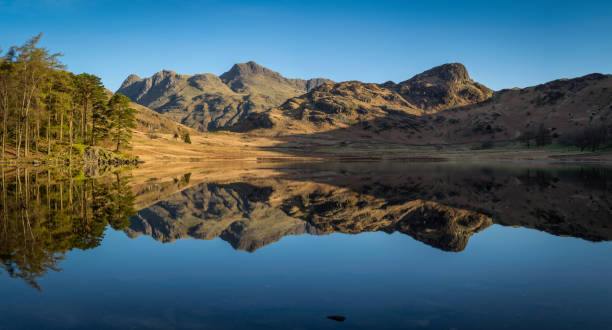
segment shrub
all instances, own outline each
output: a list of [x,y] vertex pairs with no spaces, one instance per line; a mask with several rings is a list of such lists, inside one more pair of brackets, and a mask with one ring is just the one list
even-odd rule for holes
[[190,137],[190,136],[188,131],[184,131],[182,137],[184,142],[190,144],[192,143]]
[[83,144],[73,144],[73,150],[79,155],[83,155],[84,151],[85,150],[87,146]]

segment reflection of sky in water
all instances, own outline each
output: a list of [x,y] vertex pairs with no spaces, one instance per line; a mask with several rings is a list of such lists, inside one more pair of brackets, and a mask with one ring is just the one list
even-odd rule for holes
[[[612,243],[594,243],[574,238],[558,237],[534,230],[495,225],[472,237],[466,249],[458,253],[440,251],[402,234],[368,233],[356,235],[333,234],[324,236],[288,236],[253,253],[234,250],[228,243],[218,239],[207,241],[188,239],[164,245],[146,236],[130,240],[123,232],[108,230],[102,246],[88,251],[72,251],[60,265],[62,273],[51,272],[39,281],[44,292],[39,293],[22,281],[0,277],[0,290],[5,298],[0,304],[0,314],[4,323],[32,327],[42,324],[53,327],[110,326],[240,328],[244,326],[265,328],[302,326],[312,328],[457,327],[510,328],[605,328],[612,323],[611,306]],[[326,315],[345,315],[348,319],[342,323],[327,320]]]

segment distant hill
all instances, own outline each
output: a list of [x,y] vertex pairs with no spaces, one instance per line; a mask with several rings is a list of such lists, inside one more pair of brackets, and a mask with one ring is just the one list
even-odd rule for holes
[[279,105],[289,98],[303,94],[329,80],[320,78],[307,80],[286,78],[274,71],[261,66],[254,62],[236,64],[227,72],[219,76],[212,74],[181,75],[173,71],[165,70],[157,73],[151,77],[143,79],[135,75],[128,76],[117,92],[126,95],[134,102],[166,115],[178,122],[199,130],[204,131],[227,128],[241,121],[251,113],[260,112]]

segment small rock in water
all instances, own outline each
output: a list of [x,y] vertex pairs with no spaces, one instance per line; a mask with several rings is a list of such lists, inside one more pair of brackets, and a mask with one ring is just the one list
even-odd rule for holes
[[342,322],[346,320],[346,317],[337,315],[329,315],[331,316],[327,316],[327,318],[335,321]]

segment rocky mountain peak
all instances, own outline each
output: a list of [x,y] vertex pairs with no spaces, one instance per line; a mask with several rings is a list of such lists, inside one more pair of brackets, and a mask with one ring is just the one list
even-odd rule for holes
[[243,89],[245,80],[249,79],[255,76],[262,76],[276,80],[283,80],[284,78],[277,72],[264,67],[252,61],[241,63],[234,64],[230,70],[219,76],[219,78],[233,90],[237,91]]
[[426,81],[432,83],[438,83],[442,82],[453,83],[462,83],[471,82],[471,79],[466,68],[463,64],[459,63],[448,63],[433,68],[423,72],[424,73],[419,74],[408,80],[409,81]]
[[153,78],[154,83],[164,80],[168,78],[178,78],[181,76],[174,71],[165,69],[161,71],[154,74],[152,78]]
[[121,85],[120,89],[126,88],[127,87],[137,82],[142,81],[142,78],[135,74],[130,74],[123,82]]
[[407,100],[418,107],[426,111],[437,111],[457,106],[481,102],[491,97],[493,91],[481,84],[475,82],[471,79],[465,66],[459,63],[448,63],[430,69],[396,85],[395,87],[389,84],[385,84],[387,88],[391,88],[395,90]]

